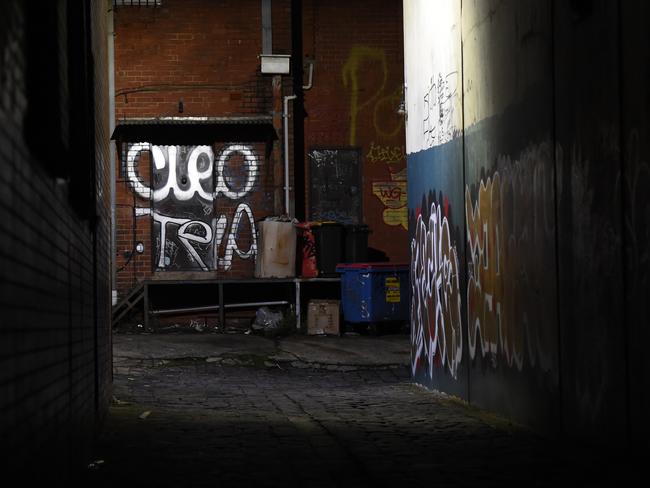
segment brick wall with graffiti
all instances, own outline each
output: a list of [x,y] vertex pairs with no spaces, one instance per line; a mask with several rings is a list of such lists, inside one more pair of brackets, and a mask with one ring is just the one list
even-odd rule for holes
[[[272,208],[272,186],[265,183],[269,175],[263,163],[264,144],[227,144],[219,146],[161,146],[145,144],[127,144],[125,150],[126,154],[122,180],[132,193],[123,196],[136,202],[135,206],[128,201],[123,204],[130,215],[123,224],[135,228],[137,240],[140,219],[146,224],[140,230],[144,249],[150,249],[142,269],[148,265],[157,271],[218,271],[241,275],[252,276],[257,247],[256,220],[270,215]],[[128,235],[123,235],[128,249],[133,247]],[[143,178],[149,172],[152,183],[145,182]],[[146,167],[141,173],[139,167]],[[152,174],[147,168],[153,168]]]
[[[262,137],[259,142],[241,142],[235,134],[230,142],[205,145],[152,144],[137,140],[120,143],[118,148],[116,216],[116,247],[117,289],[121,297],[139,281],[157,272],[216,272],[221,277],[253,277],[257,252],[257,221],[277,212],[279,186],[276,166],[281,163],[279,143],[270,148]],[[173,117],[179,120],[195,117],[266,117],[272,119],[275,100],[291,91],[291,77],[286,75],[274,92],[272,77],[260,73],[259,55],[262,51],[262,23],[260,2],[227,1],[216,4],[207,0],[180,1],[170,0],[155,8],[117,7],[115,14],[116,124],[132,119]],[[290,52],[290,14],[288,1],[273,2],[273,49],[276,54]]]
[[[366,0],[352,3],[337,0],[328,2],[310,1],[304,3],[303,48],[306,58],[314,59],[314,83],[312,89],[305,92],[305,150],[307,155],[312,149],[349,148],[360,150],[360,177],[362,220],[370,228],[369,245],[384,253],[393,261],[407,261],[407,195],[404,132],[404,117],[398,111],[403,94],[403,46],[401,2]],[[309,198],[307,193],[307,215],[312,215]],[[305,181],[309,188],[309,171]]]
[[[229,277],[252,276],[256,253],[256,222],[274,212],[282,183],[277,183],[282,152],[277,142],[270,158],[262,145],[234,141],[214,146],[151,145],[144,141],[131,141],[119,148],[121,160],[117,175],[117,249],[118,289],[121,295],[141,279],[157,271],[215,271]],[[393,261],[407,260],[406,168],[403,115],[397,112],[403,97],[403,53],[401,4],[389,1],[337,2],[303,2],[303,57],[314,64],[313,88],[304,92],[306,115],[304,141],[306,160],[311,149],[350,148],[358,152],[360,171],[349,196],[358,204],[359,222],[369,225],[369,245]],[[149,117],[236,116],[278,116],[277,98],[292,93],[292,77],[284,76],[279,90],[271,84],[271,77],[260,75],[258,55],[262,52],[261,9],[259,2],[222,1],[217,8],[209,0],[170,0],[155,8],[118,7],[115,14],[116,120]],[[289,0],[279,0],[272,3],[273,53],[291,54],[291,9]],[[307,162],[305,181],[306,205],[309,210],[310,175]],[[293,145],[293,117],[289,118],[289,145]]]
[[[639,215],[650,212],[647,145],[640,142],[639,133],[648,131],[648,120],[621,86],[634,86],[647,104],[648,94],[634,68],[639,53],[647,58],[650,48],[636,19],[649,9],[641,1],[618,6],[613,2],[494,1],[478,2],[406,0],[404,6],[406,107],[407,112],[408,208],[410,251],[412,370],[416,381],[502,413],[544,431],[601,439],[641,439],[649,424],[640,412],[648,403],[639,378],[648,378],[648,361],[637,346],[648,330],[639,325],[648,314],[647,293],[648,262],[638,243],[648,244]],[[593,79],[593,67],[606,74]],[[630,26],[619,33],[616,26]]]

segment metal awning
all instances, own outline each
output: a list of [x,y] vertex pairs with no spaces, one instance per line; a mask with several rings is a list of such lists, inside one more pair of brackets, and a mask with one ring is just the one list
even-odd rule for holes
[[174,117],[152,118],[134,118],[117,121],[116,126],[111,138],[119,143],[130,142],[146,142],[157,145],[211,145],[217,142],[263,142],[270,146],[278,137],[272,123],[272,116],[257,116],[253,117]]

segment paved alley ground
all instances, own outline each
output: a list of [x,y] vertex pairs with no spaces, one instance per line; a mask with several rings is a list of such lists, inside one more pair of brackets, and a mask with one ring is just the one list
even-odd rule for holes
[[500,418],[412,384],[405,365],[361,365],[331,368],[324,365],[297,362],[247,359],[191,357],[153,361],[121,356],[118,350],[114,381],[115,396],[105,431],[96,452],[96,462],[84,473],[89,486],[213,487],[228,486],[328,487],[347,486],[553,486],[568,482],[574,486],[618,486],[631,476],[626,459],[594,456],[593,451],[564,449]]

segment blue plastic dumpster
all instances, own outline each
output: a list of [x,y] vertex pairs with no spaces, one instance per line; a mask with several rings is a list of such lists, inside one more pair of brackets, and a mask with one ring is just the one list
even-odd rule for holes
[[337,265],[336,271],[341,274],[341,303],[344,320],[353,323],[365,323],[395,321],[408,321],[409,311],[408,264],[380,262],[382,263],[353,263]]

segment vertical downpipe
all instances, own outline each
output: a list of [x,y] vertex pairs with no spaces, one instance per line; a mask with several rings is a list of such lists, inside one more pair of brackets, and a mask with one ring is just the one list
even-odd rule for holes
[[[110,254],[112,306],[117,304],[117,273],[115,260],[116,252],[116,217],[115,213],[116,207],[116,146],[114,140],[109,140],[110,184],[111,230]],[[107,47],[108,69],[108,88],[109,110],[109,134],[112,135],[115,128],[115,84],[114,61],[114,12],[110,1],[107,1],[108,10],[107,21]]]
[[[464,195],[466,183],[466,150],[465,127],[465,114],[464,75],[464,57],[463,20],[463,1],[461,0],[460,7],[460,36],[461,76],[461,106],[462,142],[461,146],[462,156],[462,182],[461,195]],[[467,346],[467,351],[463,350],[463,354],[467,353],[467,373],[466,377],[467,393],[467,403],[471,403],[470,375],[471,373],[469,353],[469,346]],[[467,257],[468,253],[467,244],[467,231],[466,212],[463,212],[463,240],[465,265],[464,268],[467,268]],[[465,329],[466,337],[469,337],[469,315],[466,304],[465,318],[466,330]],[[466,269],[461,281],[463,289],[467,290],[468,273]]]
[[262,54],[272,54],[272,0],[261,0],[262,30]]
[[294,192],[294,215],[298,220],[305,221],[305,178],[304,155],[304,107],[303,84],[303,46],[302,37],[303,33],[302,24],[302,0],[291,0],[292,69],[293,79],[293,92],[296,96],[293,106],[293,134]]
[[557,79],[556,72],[557,68],[556,49],[556,5],[554,0],[551,4],[551,50],[552,108],[552,127],[553,159],[554,165],[553,174],[554,196],[555,246],[556,303],[557,345],[558,402],[559,425],[558,430],[561,436],[565,434],[564,417],[564,398],[562,372],[562,351],[563,347],[562,334],[562,324],[560,278],[561,267],[560,263],[559,222],[559,210],[558,171],[560,171],[558,157],[557,112]]
[[[112,306],[117,305],[117,288],[116,247],[116,145],[114,140],[109,140],[109,165],[110,205],[110,220],[111,224],[110,247],[111,289],[111,302]],[[114,11],[112,5],[112,1],[108,0],[105,4],[108,8],[107,23],[107,54],[108,76],[109,134],[112,136],[115,126],[115,84],[114,61]],[[108,345],[110,363],[112,366],[113,360],[112,334],[109,334]],[[113,369],[111,366],[111,383],[113,380]],[[112,325],[112,315],[108,322]]]
[[632,414],[631,369],[630,347],[631,333],[630,314],[627,307],[628,301],[628,268],[627,249],[626,208],[627,196],[626,187],[627,169],[626,150],[624,109],[625,93],[623,89],[624,79],[624,72],[623,15],[624,1],[617,2],[618,85],[619,128],[620,190],[620,229],[621,267],[622,319],[624,331],[623,350],[624,357],[625,391],[625,429],[626,441],[629,446],[639,439],[634,436],[632,421]]
[[[283,129],[284,143],[284,174],[285,178],[284,183],[284,191],[285,197],[284,204],[285,214],[290,217],[295,217],[295,210],[292,214],[290,206],[290,192],[289,169],[289,127],[288,120],[289,116],[288,105],[289,101],[297,99],[297,95],[284,96],[283,105],[283,121],[284,125]],[[294,152],[294,164],[295,162],[295,150]],[[295,122],[294,120],[294,133],[295,131]],[[297,208],[294,204],[294,210]],[[295,174],[295,168],[294,170],[294,176]]]

